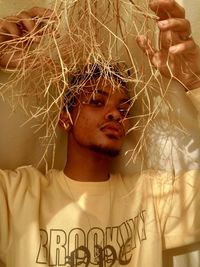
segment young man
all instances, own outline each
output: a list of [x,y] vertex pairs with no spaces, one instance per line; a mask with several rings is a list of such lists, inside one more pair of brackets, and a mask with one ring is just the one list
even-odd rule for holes
[[[22,167],[14,171],[0,171],[0,258],[3,266],[13,267],[59,266],[129,266],[133,267],[162,266],[162,249],[186,245],[200,240],[199,191],[199,172],[192,171],[174,179],[166,173],[148,171],[130,178],[110,174],[109,167],[111,159],[119,153],[126,133],[129,128],[128,114],[129,108],[129,98],[126,89],[123,84],[114,79],[110,80],[103,75],[92,76],[85,84],[82,91],[77,95],[73,105],[70,109],[70,113],[63,111],[60,120],[60,124],[68,133],[68,142],[67,161],[63,171],[50,170],[46,177],[32,167]],[[187,67],[183,76],[180,68],[176,68],[176,77],[189,89],[196,89],[199,85],[199,79],[195,77],[200,73],[197,60],[198,50],[193,40],[185,37],[190,36],[190,26],[183,16],[183,11],[175,2],[161,0],[151,5],[153,10],[157,9],[161,16],[167,7],[172,18],[162,20],[158,25],[164,31],[171,29],[179,40],[175,45],[156,51],[152,49],[142,36],[139,40],[140,45],[150,56],[152,61],[164,75],[168,75],[167,69],[163,64],[170,49],[177,62],[187,61]],[[16,29],[16,25],[3,23],[2,29],[13,33]],[[2,55],[1,60],[2,65],[7,65],[9,55]],[[16,64],[14,60],[8,64]]]

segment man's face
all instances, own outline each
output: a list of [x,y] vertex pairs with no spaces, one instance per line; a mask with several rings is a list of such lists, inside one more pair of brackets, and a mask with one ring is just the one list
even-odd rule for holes
[[85,85],[77,100],[74,108],[72,109],[71,114],[73,125],[69,133],[69,143],[70,140],[87,149],[110,156],[114,156],[118,155],[122,146],[124,138],[129,127],[129,122],[127,118],[130,107],[130,101],[124,89],[120,85],[115,82],[114,84],[102,77],[88,81]]

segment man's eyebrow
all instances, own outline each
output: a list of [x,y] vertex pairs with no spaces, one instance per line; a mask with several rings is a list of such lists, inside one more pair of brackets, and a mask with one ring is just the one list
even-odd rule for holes
[[95,90],[95,92],[102,95],[109,96],[109,93],[103,90],[99,89]]
[[[121,105],[126,104],[130,105],[130,98],[127,96],[126,96],[120,100],[119,104]],[[108,97],[110,93],[109,93],[106,91],[101,89],[97,89],[96,91],[95,89],[95,93],[100,94],[104,96]]]
[[[95,92],[105,96],[110,96],[108,95],[111,94],[106,91],[101,89],[97,89]],[[128,101],[129,103],[130,99],[127,95],[127,97],[125,97],[120,100],[120,104],[128,103],[129,105]]]
[[120,100],[120,104],[126,104],[130,105],[130,98],[129,97],[125,97]]

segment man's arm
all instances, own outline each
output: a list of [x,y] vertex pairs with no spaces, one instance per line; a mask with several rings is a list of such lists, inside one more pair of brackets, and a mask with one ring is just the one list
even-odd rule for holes
[[[43,25],[42,22],[49,18],[53,16],[53,12],[49,9],[34,7],[27,11],[23,11],[16,15],[7,17],[0,20],[0,67],[5,68],[15,68],[19,65],[22,58],[25,50],[30,48],[28,43],[32,44],[37,43],[42,33],[41,29]],[[13,45],[17,45],[17,49],[14,49],[13,53]]]
[[145,36],[139,36],[137,41],[142,50],[148,55],[152,63],[155,67],[159,69],[160,73],[164,76],[168,78],[173,78],[179,81],[187,90],[191,90],[200,87],[200,49],[191,36],[191,26],[189,21],[185,17],[185,12],[184,8],[179,5],[176,1],[172,0],[155,0],[150,3],[150,8],[155,12],[158,17],[158,21],[157,23],[160,31],[159,40],[159,49],[155,49],[152,45],[149,39]]

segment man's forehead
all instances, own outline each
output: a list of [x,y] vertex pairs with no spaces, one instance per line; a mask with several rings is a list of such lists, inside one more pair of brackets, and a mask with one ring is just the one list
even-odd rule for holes
[[100,94],[110,96],[114,94],[122,95],[128,99],[129,98],[128,93],[126,88],[121,85],[121,84],[116,82],[115,80],[111,80],[103,77],[98,77],[100,78],[95,78],[88,80],[82,88],[82,92],[81,93],[82,95],[95,94]]

